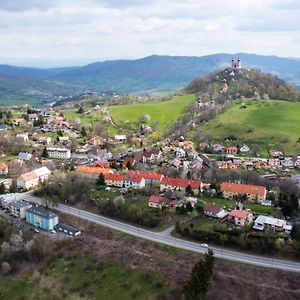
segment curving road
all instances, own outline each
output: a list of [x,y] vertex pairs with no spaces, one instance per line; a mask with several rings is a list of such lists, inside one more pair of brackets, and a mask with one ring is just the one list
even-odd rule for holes
[[[95,214],[69,206],[67,205],[59,204],[53,208],[64,213],[110,228],[116,230],[141,238],[166,245],[178,248],[203,254],[206,252],[206,248],[201,247],[199,243],[188,241],[171,236],[173,227],[161,232],[155,232],[137,227],[99,215]],[[210,247],[214,252],[215,256],[222,259],[264,267],[296,272],[300,272],[300,263],[288,260],[277,259],[255,255],[217,247]],[[33,203],[41,204],[42,200],[40,198],[32,196],[29,192],[24,194],[19,194],[19,197]]]

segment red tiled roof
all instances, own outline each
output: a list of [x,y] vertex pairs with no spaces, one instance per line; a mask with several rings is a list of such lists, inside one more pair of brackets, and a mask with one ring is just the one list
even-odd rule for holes
[[163,177],[163,174],[159,173],[139,171],[128,171],[128,175],[131,176],[138,176],[142,177],[146,179],[159,180]]
[[115,172],[115,170],[110,169],[106,168],[94,167],[82,166],[78,166],[76,170],[78,172],[80,172],[90,174],[98,174],[102,173],[103,175],[108,174],[116,173]]
[[20,176],[25,182],[28,181],[32,181],[30,180],[37,179],[39,177],[36,172],[33,171],[25,173]]
[[6,170],[8,167],[5,163],[0,162],[0,170]]
[[182,187],[186,188],[189,184],[194,189],[202,187],[201,186],[201,181],[187,179],[175,178],[167,177],[163,177],[161,181],[162,186],[163,185],[174,186]]
[[235,193],[248,194],[255,194],[263,196],[265,194],[266,190],[267,189],[263,186],[251,185],[244,184],[240,184],[224,182],[221,185],[221,191],[231,192]]
[[153,203],[160,203],[161,201],[161,197],[158,195],[152,195],[152,197],[151,195],[148,201],[148,202]]
[[206,204],[204,207],[204,211],[206,211],[216,214],[220,212],[223,208],[221,206],[214,204],[208,203],[210,204]]
[[109,167],[110,163],[108,162],[96,162],[92,164],[92,167],[105,168]]
[[104,174],[104,176],[105,180],[109,180],[122,181],[124,180],[124,176],[123,174],[119,174],[115,173],[117,174]]
[[237,210],[235,209],[231,211],[229,215],[234,218],[245,219],[250,215],[253,213],[245,210]]

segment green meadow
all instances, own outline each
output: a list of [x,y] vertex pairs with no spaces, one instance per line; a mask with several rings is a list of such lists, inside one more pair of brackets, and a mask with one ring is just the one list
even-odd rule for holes
[[263,102],[261,101],[245,100],[246,108],[240,108],[241,102],[239,101],[235,102],[224,112],[204,125],[204,130],[205,134],[211,135],[217,140],[222,140],[230,135],[234,135],[237,139],[237,142],[255,143],[262,148],[276,148],[291,154],[297,154],[300,150],[300,143],[297,142],[300,136],[300,103],[274,100]]
[[195,95],[191,94],[187,95],[179,96],[174,96],[171,100],[158,102],[153,102],[137,104],[111,106],[108,108],[113,120],[117,125],[119,121],[124,121],[137,122],[144,115],[150,115],[150,120],[149,124],[157,124],[157,132],[162,132],[166,129],[180,117],[184,112],[190,103],[195,100]]

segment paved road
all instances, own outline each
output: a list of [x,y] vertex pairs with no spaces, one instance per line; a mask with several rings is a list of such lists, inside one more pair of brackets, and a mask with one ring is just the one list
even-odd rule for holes
[[[202,247],[199,243],[188,241],[171,236],[171,228],[159,233],[144,229],[124,223],[99,215],[95,214],[66,205],[58,204],[55,209],[64,213],[78,217],[100,225],[132,235],[141,238],[166,245],[174,247],[199,253],[205,253],[206,249]],[[214,252],[215,256],[222,259],[264,267],[272,268],[296,272],[300,272],[300,263],[287,260],[269,258],[251,254],[248,254],[232,250],[225,249],[218,247],[210,247]],[[21,198],[31,202],[40,204],[42,199],[33,196],[28,193],[24,194],[19,194]]]

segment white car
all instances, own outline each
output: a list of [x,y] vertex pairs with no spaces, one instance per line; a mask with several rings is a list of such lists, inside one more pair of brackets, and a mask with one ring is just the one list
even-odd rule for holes
[[52,231],[51,229],[51,234],[56,234],[57,232],[53,229]]
[[35,233],[39,233],[39,231],[36,227],[34,230]]
[[208,244],[204,243],[200,244],[200,246],[204,248],[208,248]]

